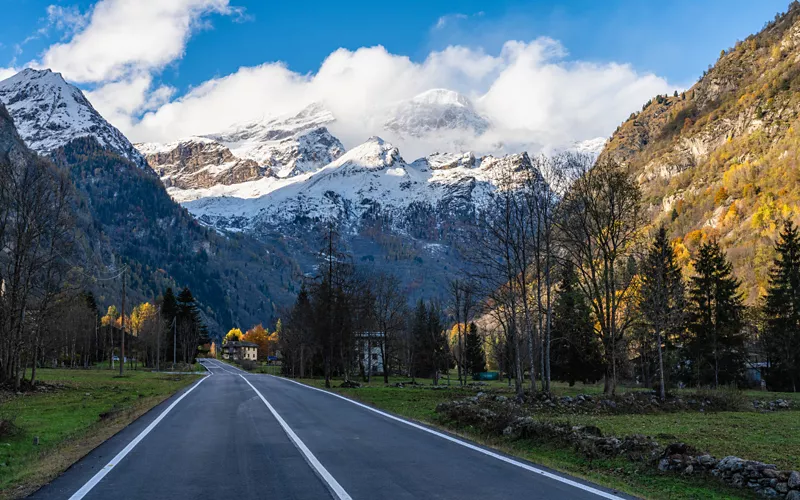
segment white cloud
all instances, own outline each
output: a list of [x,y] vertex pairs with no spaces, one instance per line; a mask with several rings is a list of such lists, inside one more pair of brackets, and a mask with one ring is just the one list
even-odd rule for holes
[[51,5],[47,7],[47,25],[38,31],[42,34],[46,34],[52,26],[58,30],[63,32],[65,38],[68,38],[84,28],[89,20],[89,13],[82,14],[77,6],[67,7],[55,5]]
[[4,68],[0,67],[0,81],[4,80],[12,76],[20,70],[12,67],[8,68]]
[[[569,61],[567,51],[557,40],[507,41],[496,54],[478,48],[455,45],[430,53],[421,63],[388,51],[380,46],[352,50],[340,49],[330,54],[315,73],[299,74],[280,62],[268,62],[203,82],[177,98],[174,88],[156,83],[160,71],[183,56],[187,41],[196,30],[207,28],[209,14],[224,14],[243,20],[243,10],[231,6],[228,0],[102,0],[86,13],[54,7],[48,8],[48,25],[75,34],[65,42],[52,45],[34,65],[62,72],[67,79],[93,87],[86,94],[97,109],[132,140],[164,142],[191,135],[217,132],[234,124],[297,111],[313,102],[323,102],[338,120],[330,128],[350,148],[374,134],[396,143],[407,158],[453,147],[455,143],[482,153],[557,148],[577,141],[609,135],[617,125],[651,96],[673,90],[662,77],[639,73],[627,64]],[[384,112],[398,102],[433,88],[450,88],[471,98],[477,110],[491,121],[492,127],[480,137],[458,131],[417,140],[395,137],[383,130]],[[452,14],[439,19],[439,27],[483,15]]]
[[[404,56],[389,53],[382,46],[352,50],[339,49],[327,57],[315,74],[297,74],[281,63],[268,63],[254,67],[244,67],[232,74],[205,82],[188,93],[144,115],[141,120],[122,129],[137,141],[167,141],[190,135],[214,132],[233,124],[296,111],[312,102],[323,102],[338,119],[331,129],[350,148],[372,135],[381,135],[401,146],[401,152],[410,159],[459,142],[481,152],[555,148],[576,141],[609,135],[620,122],[653,95],[667,92],[673,89],[664,79],[651,74],[639,74],[629,65],[613,63],[603,64],[565,61],[566,51],[560,43],[547,37],[528,42],[508,41],[498,55],[491,55],[480,50],[457,46],[430,53],[424,61],[417,63]],[[382,129],[382,111],[393,104],[432,88],[450,88],[471,97],[479,112],[489,118],[494,126],[480,138],[447,136],[412,140],[393,137]]]
[[435,29],[442,29],[446,27],[448,23],[457,20],[461,20],[466,19],[470,16],[462,13],[457,13],[453,14],[446,15],[439,17],[435,25]]
[[92,91],[85,91],[87,97],[92,104],[107,120],[123,130],[133,127],[133,117],[150,110],[156,109],[167,103],[174,93],[176,89],[166,86],[161,86],[151,91],[152,79],[150,75],[144,74],[139,76],[117,82],[108,83]]
[[[41,65],[63,73],[66,78],[78,82],[102,82],[127,78],[132,74],[137,75],[144,71],[158,71],[183,55],[186,43],[194,30],[204,28],[203,17],[211,13],[232,14],[239,11],[229,5],[229,0],[100,0],[91,11],[88,23],[67,42],[51,45],[42,56]],[[64,23],[71,22],[74,27],[74,16],[62,17]]]

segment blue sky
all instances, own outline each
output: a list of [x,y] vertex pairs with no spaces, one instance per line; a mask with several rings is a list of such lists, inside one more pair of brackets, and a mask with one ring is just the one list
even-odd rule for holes
[[[181,89],[212,77],[234,72],[239,66],[257,65],[266,61],[285,61],[291,69],[303,73],[315,71],[326,56],[339,47],[354,49],[365,46],[383,45],[392,53],[405,54],[416,60],[424,59],[428,52],[452,44],[482,46],[488,50],[496,49],[508,39],[529,40],[543,35],[562,41],[573,59],[628,62],[641,71],[650,71],[679,83],[690,83],[716,58],[720,50],[758,30],[778,12],[786,10],[787,0],[721,0],[654,2],[646,0],[584,1],[473,1],[338,2],[311,0],[303,2],[272,2],[240,0],[234,4],[245,9],[244,17],[212,18],[213,28],[197,33],[188,44],[185,57],[177,66],[165,71],[163,78]],[[15,47],[44,26],[48,5],[75,6],[84,13],[93,5],[93,1],[2,0],[5,20],[0,35],[0,66],[32,59],[60,37],[57,31],[25,44],[18,55]],[[436,29],[438,19],[447,19],[442,28]],[[459,14],[473,16],[463,20]]]
[[[228,124],[288,110],[307,100],[337,101],[334,96],[354,87],[352,80],[324,78],[316,72],[341,75],[348,71],[374,83],[370,89],[357,90],[362,99],[403,99],[427,86],[450,86],[483,104],[489,114],[506,116],[517,107],[496,97],[500,87],[513,98],[526,92],[525,77],[537,81],[532,90],[544,99],[529,99],[525,120],[514,116],[504,128],[535,136],[538,142],[560,142],[607,135],[619,121],[653,94],[690,86],[721,51],[756,31],[786,7],[789,0],[679,0],[658,3],[650,0],[474,1],[341,2],[310,0],[303,2],[269,2],[250,0],[139,0],[135,12],[122,0],[0,0],[5,17],[0,36],[0,76],[27,66],[51,66],[85,90],[96,107],[124,132],[142,140],[165,140],[179,134],[204,132],[212,123],[184,126],[187,121],[197,120],[197,112],[190,111],[188,101],[208,106],[217,102],[239,103],[235,99],[251,91],[259,112],[231,114],[221,105],[219,123]],[[579,122],[561,124],[562,130],[575,130],[574,137],[546,136],[548,125],[572,113]],[[445,69],[430,68],[449,47],[464,48],[464,68],[458,68],[458,55],[449,58]],[[566,109],[558,93],[586,94],[590,99]],[[419,84],[383,91],[393,81],[423,79]],[[346,49],[327,69],[320,72],[321,64],[340,48]],[[608,96],[608,109],[594,109],[592,103]],[[332,103],[333,108],[352,109],[353,100]],[[386,51],[370,55],[363,49],[380,45]],[[581,88],[578,79],[606,82]],[[224,98],[218,95],[226,84],[229,88]],[[364,125],[352,135],[367,133]],[[259,94],[277,96],[270,101]]]

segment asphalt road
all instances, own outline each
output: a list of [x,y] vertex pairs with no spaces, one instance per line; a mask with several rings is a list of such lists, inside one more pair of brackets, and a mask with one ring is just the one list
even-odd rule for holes
[[484,448],[478,445],[361,405],[350,400],[277,377],[249,374],[215,360],[204,360],[212,374],[158,406],[99,447],[31,497],[38,499],[170,499],[227,498],[242,500],[259,498],[294,499],[567,499],[630,498],[611,491]]

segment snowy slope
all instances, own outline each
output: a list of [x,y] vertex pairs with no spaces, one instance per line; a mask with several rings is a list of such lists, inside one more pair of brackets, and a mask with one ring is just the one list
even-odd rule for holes
[[287,177],[315,170],[331,162],[343,154],[345,149],[339,140],[330,134],[325,125],[334,122],[334,116],[320,104],[315,103],[295,114],[236,126],[228,130],[205,136],[227,146],[237,157],[255,160],[260,166],[270,166],[277,177]]
[[253,160],[236,157],[227,147],[211,139],[200,137],[192,137],[166,144],[148,143],[135,145],[168,188],[175,187],[183,189],[200,188],[209,188],[219,184],[230,185],[255,180],[271,173],[268,168],[261,167]]
[[570,150],[573,151],[590,155],[596,159],[602,151],[608,139],[601,137],[597,137],[597,138],[581,141],[574,143]]
[[296,114],[239,125],[218,133],[184,139],[167,144],[151,143],[136,144],[136,148],[144,155],[152,168],[158,172],[167,187],[178,187],[184,189],[199,189],[257,180],[262,177],[273,177],[286,178],[315,171],[344,154],[344,147],[338,139],[331,134],[324,125],[333,122],[333,115],[319,104],[312,104]]
[[0,83],[0,99],[7,107],[21,136],[29,148],[40,154],[45,155],[79,137],[92,136],[104,147],[114,151],[141,167],[147,166],[144,158],[120,131],[107,122],[92,106],[80,90],[66,82],[60,74],[47,70],[26,69]]
[[408,100],[401,102],[390,108],[389,115],[384,124],[385,129],[396,134],[400,137],[422,137],[456,131],[466,132],[471,135],[481,135],[490,127],[490,123],[475,110],[471,102],[466,96],[447,89],[433,89],[422,93]]
[[413,217],[421,208],[435,220],[445,222],[472,216],[484,205],[490,193],[494,191],[502,172],[531,164],[527,154],[477,158],[469,153],[462,155],[435,155],[409,163],[405,162],[397,148],[376,136],[317,171],[290,178],[266,178],[233,186],[218,186],[208,189],[180,190],[171,188],[170,193],[202,221],[220,229],[257,231],[266,228],[275,229],[288,227],[300,221],[315,222],[334,220],[357,231],[365,221],[379,214],[389,229],[401,234],[412,232]]

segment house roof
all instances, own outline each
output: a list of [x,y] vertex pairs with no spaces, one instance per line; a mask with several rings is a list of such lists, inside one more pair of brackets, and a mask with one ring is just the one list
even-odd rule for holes
[[231,341],[224,344],[223,347],[253,347],[257,348],[259,346],[256,344],[251,342],[239,341]]

